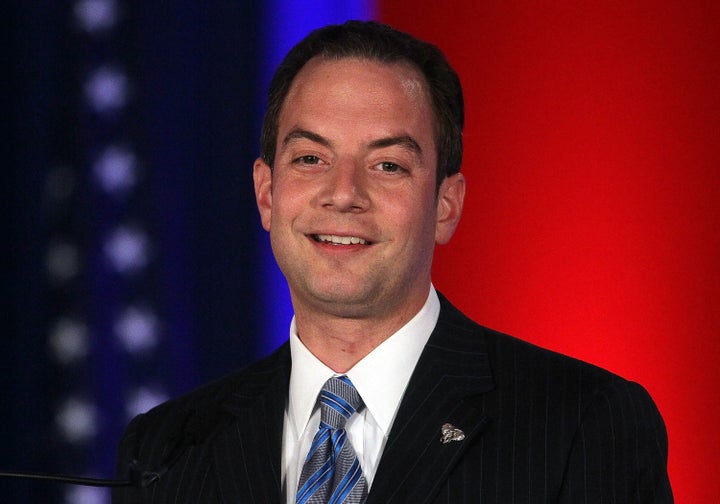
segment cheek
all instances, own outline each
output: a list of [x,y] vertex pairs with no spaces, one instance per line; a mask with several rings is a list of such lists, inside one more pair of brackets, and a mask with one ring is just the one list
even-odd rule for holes
[[397,234],[405,237],[405,240],[413,243],[423,242],[430,242],[434,243],[435,237],[436,219],[435,198],[424,196],[420,192],[420,197],[414,199],[411,194],[409,197],[391,199],[390,207],[386,209],[387,223],[395,229]]
[[291,184],[279,184],[275,189],[272,208],[272,221],[275,226],[284,228],[289,225],[299,217],[307,206],[307,197],[299,186]]

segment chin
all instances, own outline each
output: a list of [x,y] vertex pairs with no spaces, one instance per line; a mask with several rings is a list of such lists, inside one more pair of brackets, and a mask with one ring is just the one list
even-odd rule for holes
[[377,292],[364,290],[355,290],[344,288],[333,288],[331,289],[318,289],[312,294],[312,298],[321,305],[329,312],[341,316],[355,317],[365,313],[369,307],[373,305],[375,301],[378,297]]

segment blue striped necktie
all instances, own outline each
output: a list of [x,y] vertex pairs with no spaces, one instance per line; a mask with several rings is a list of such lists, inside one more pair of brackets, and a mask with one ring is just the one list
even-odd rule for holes
[[319,429],[314,438],[303,467],[296,496],[296,504],[363,504],[367,497],[367,483],[354,450],[346,435],[345,426],[348,419],[364,406],[363,401],[347,376],[331,377],[324,385],[320,393],[321,419]]

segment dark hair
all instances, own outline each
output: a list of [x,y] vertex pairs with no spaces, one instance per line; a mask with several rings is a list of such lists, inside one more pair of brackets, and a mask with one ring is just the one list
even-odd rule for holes
[[437,184],[439,185],[445,177],[459,172],[462,158],[462,132],[464,121],[464,110],[462,90],[458,76],[450,66],[443,54],[437,47],[386,25],[371,21],[349,21],[343,24],[327,26],[313,31],[289,51],[275,73],[268,92],[268,102],[261,133],[261,156],[268,165],[273,166],[274,162],[281,109],[295,77],[307,62],[317,56],[334,59],[361,58],[386,63],[408,62],[418,69],[427,81],[436,123],[434,127],[437,153]]

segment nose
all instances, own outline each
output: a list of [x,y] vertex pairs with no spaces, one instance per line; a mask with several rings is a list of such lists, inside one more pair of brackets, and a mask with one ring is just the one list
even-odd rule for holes
[[343,212],[353,212],[357,213],[365,211],[368,207],[369,203],[366,174],[359,163],[349,160],[345,160],[335,163],[327,173],[324,187],[321,196],[321,204],[325,208]]

